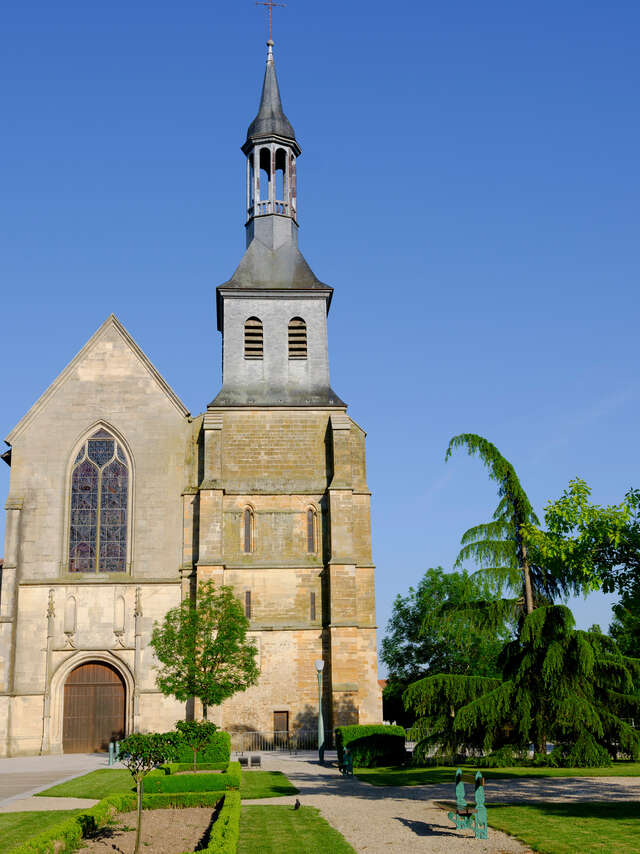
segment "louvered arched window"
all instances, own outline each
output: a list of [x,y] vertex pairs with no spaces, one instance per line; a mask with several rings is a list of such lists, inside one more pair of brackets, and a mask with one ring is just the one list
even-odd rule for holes
[[72,470],[69,539],[69,572],[125,572],[127,568],[127,546],[129,479],[129,468],[123,448],[113,436],[104,429],[100,429],[85,442],[77,454]]
[[295,359],[307,359],[307,330],[305,321],[299,317],[295,317],[290,320],[288,327],[288,356],[290,360]]
[[244,327],[244,358],[254,360],[263,360],[263,325],[260,319],[256,317],[251,317],[246,320]]

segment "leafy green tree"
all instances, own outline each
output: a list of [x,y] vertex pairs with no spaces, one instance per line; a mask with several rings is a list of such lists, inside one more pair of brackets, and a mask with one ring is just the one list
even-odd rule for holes
[[462,606],[490,596],[493,587],[486,579],[469,575],[466,571],[446,573],[442,567],[428,569],[415,589],[411,586],[407,596],[397,595],[381,649],[381,658],[388,668],[389,678],[383,693],[383,711],[385,720],[393,720],[406,727],[414,723],[414,715],[406,712],[401,696],[410,683],[428,674],[447,673],[471,673],[494,676],[498,674],[497,657],[505,641],[511,636],[510,627],[506,621],[498,627],[477,626],[469,621],[468,617],[453,610],[443,612],[442,605]]
[[490,478],[498,484],[499,502],[494,512],[492,521],[471,528],[462,536],[461,547],[455,566],[460,567],[470,559],[478,564],[481,572],[501,587],[514,594],[515,598],[480,601],[467,610],[476,610],[479,616],[501,620],[508,614],[515,616],[521,610],[530,615],[537,604],[550,602],[560,595],[565,595],[573,588],[572,581],[561,573],[553,575],[531,555],[525,533],[538,527],[539,521],[512,465],[490,441],[476,434],[466,433],[452,437],[444,459],[449,459],[454,449],[462,447],[472,456],[477,455],[486,467]]
[[583,479],[574,479],[557,501],[549,502],[545,508],[545,531],[530,525],[525,532],[526,540],[536,551],[554,574],[572,578],[576,582],[592,589],[601,588],[605,591],[640,596],[640,490],[630,489],[619,505],[601,506],[590,502],[591,490]]
[[162,693],[184,702],[195,696],[203,703],[203,719],[207,720],[207,707],[221,704],[225,699],[257,682],[259,672],[255,660],[257,649],[247,638],[249,622],[231,587],[223,586],[216,588],[212,581],[199,585],[196,598],[183,600],[179,606],[168,611],[161,624],[155,622],[151,643],[160,664],[156,681]]
[[614,619],[609,628],[609,633],[616,642],[620,651],[624,655],[640,659],[640,589],[637,593],[624,593],[618,603],[613,606]]
[[622,655],[613,640],[596,631],[576,631],[570,610],[562,605],[540,606],[522,618],[518,637],[505,645],[499,659],[503,674],[500,681],[466,676],[447,676],[426,678],[410,686],[405,695],[406,702],[422,716],[415,729],[418,736],[425,734],[433,742],[443,742],[452,750],[467,746],[481,746],[486,750],[508,744],[525,747],[531,742],[543,753],[548,739],[575,744],[585,733],[613,753],[616,744],[635,757],[640,747],[640,735],[624,719],[637,716],[640,711],[640,662]]
[[197,753],[207,747],[217,730],[217,726],[211,722],[205,721],[177,721],[175,726],[182,741],[192,749],[193,755],[193,771],[197,772]]
[[131,734],[120,742],[120,760],[129,770],[136,785],[137,803],[137,822],[134,854],[139,854],[142,824],[142,810],[143,782],[144,778],[150,771],[175,757],[179,741],[178,733],[150,734]]

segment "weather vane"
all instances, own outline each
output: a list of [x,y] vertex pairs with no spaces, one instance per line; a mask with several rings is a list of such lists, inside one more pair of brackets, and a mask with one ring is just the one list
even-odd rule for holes
[[273,40],[272,39],[272,7],[280,7],[284,8],[286,4],[272,2],[272,0],[266,0],[266,2],[256,2],[256,5],[262,5],[268,8],[269,37],[269,41]]

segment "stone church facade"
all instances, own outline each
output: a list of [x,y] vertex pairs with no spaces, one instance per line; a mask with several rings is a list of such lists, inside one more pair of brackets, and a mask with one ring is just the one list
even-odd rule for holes
[[258,650],[260,682],[210,711],[210,718],[228,730],[272,732],[316,727],[318,695],[314,660],[324,659],[323,708],[327,728],[349,722],[374,723],[382,720],[377,671],[374,578],[370,541],[370,495],[366,480],[364,431],[346,414],[346,405],[330,388],[326,318],[334,291],[315,277],[297,246],[296,163],[301,150],[282,108],[270,41],[260,107],[242,148],[247,160],[247,250],[232,278],[217,289],[218,326],[223,338],[223,384],[204,413],[193,417],[112,314],[6,438],[10,449],[2,456],[11,467],[0,597],[0,755],[102,750],[111,736],[137,731],[165,730],[197,709],[163,696],[156,690],[153,652],[149,644],[153,624],[205,579],[231,586],[243,603]]

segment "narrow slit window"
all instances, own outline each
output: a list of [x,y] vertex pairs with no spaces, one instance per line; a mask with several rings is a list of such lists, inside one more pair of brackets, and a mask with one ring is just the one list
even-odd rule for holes
[[309,509],[307,512],[307,553],[316,553],[316,515],[314,509]]
[[245,322],[244,331],[244,358],[254,360],[263,360],[263,325],[259,318],[251,317]]
[[245,553],[250,553],[253,549],[253,516],[252,511],[248,508],[244,509],[243,522],[243,549]]
[[245,615],[249,620],[251,617],[251,591],[245,591]]
[[316,596],[315,592],[310,592],[310,620],[315,621],[316,619]]
[[290,360],[307,359],[307,330],[305,321],[299,317],[295,317],[290,320],[288,327],[288,356]]

